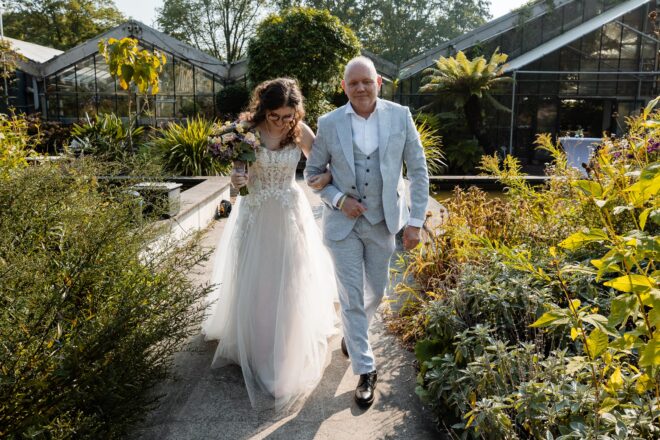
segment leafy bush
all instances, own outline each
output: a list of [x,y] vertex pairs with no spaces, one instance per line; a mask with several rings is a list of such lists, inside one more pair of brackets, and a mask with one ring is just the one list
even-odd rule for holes
[[64,125],[57,121],[47,120],[42,120],[40,114],[36,113],[29,115],[25,115],[24,117],[28,123],[28,134],[33,136],[33,148],[37,153],[46,154],[56,154],[61,153],[68,144],[71,134],[71,127]]
[[29,123],[22,117],[14,114],[8,115],[4,114],[0,114],[0,178],[9,174],[12,170],[27,166],[27,158],[32,152],[31,144],[39,139],[38,135],[31,135],[29,132]]
[[162,158],[165,171],[185,176],[216,175],[228,174],[230,170],[228,166],[222,164],[211,156],[208,150],[208,138],[211,134],[212,123],[200,117],[192,118],[181,124],[172,122],[151,140],[150,145]]
[[183,243],[172,243],[156,248],[152,245],[160,231],[135,219],[134,201],[122,187],[101,187],[93,176],[102,172],[80,160],[64,166],[44,165],[17,172],[0,184],[0,292],[0,438],[121,438],[130,424],[140,418],[155,401],[145,393],[160,380],[167,371],[171,355],[194,330],[204,313],[197,304],[208,292],[209,288],[193,285],[186,275],[205,257],[193,240]]
[[416,292],[412,315],[400,317],[394,328],[416,341],[416,354],[420,362],[418,394],[434,409],[440,422],[447,424],[464,438],[659,438],[660,308],[657,261],[660,254],[660,113],[652,110],[658,98],[639,117],[631,120],[628,135],[622,139],[604,139],[589,164],[589,179],[568,166],[563,151],[546,135],[538,135],[537,145],[551,154],[554,161],[547,171],[552,178],[545,188],[533,189],[521,178],[520,165],[514,158],[483,157],[481,169],[495,175],[508,187],[506,198],[488,203],[477,190],[459,191],[448,204],[450,216],[431,240],[408,256],[411,280],[398,289]]
[[121,118],[112,113],[95,115],[93,120],[88,116],[83,124],[74,124],[71,133],[76,142],[72,143],[71,147],[75,153],[88,154],[92,154],[98,156],[103,160],[116,161],[125,159],[127,155],[134,153],[132,149],[133,141],[144,131],[144,127],[136,127],[132,124],[128,125],[123,122]]
[[225,87],[216,94],[217,109],[220,114],[229,119],[235,119],[239,113],[246,109],[249,103],[250,97],[250,92],[243,84],[233,84]]
[[352,58],[359,55],[360,44],[354,33],[326,10],[318,10],[310,8],[294,7],[269,16],[257,26],[256,35],[250,41],[248,48],[248,78],[252,84],[257,84],[265,80],[285,76],[297,79],[306,102],[307,121],[314,129],[318,116],[331,109],[329,101],[335,91],[339,88],[345,64]]

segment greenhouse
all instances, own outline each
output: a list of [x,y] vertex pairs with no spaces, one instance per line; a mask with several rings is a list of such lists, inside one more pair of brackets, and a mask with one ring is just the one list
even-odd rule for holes
[[624,130],[626,117],[636,112],[658,93],[658,42],[656,22],[648,17],[657,7],[657,1],[637,0],[620,1],[610,0],[556,0],[552,2],[540,2],[524,7],[444,44],[402,64],[399,74],[400,83],[397,98],[402,103],[416,109],[429,102],[430,97],[419,93],[425,70],[441,56],[451,56],[461,50],[470,56],[482,55],[489,57],[496,48],[509,56],[506,70],[515,80],[507,90],[496,91],[499,102],[513,109],[512,113],[487,110],[487,123],[491,142],[499,149],[511,151],[520,157],[533,158],[533,141],[536,133],[548,132],[558,136],[577,135],[598,138],[604,132],[619,134]]

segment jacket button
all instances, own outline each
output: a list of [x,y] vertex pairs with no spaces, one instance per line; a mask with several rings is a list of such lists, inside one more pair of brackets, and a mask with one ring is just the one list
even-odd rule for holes
[[366,168],[366,172],[369,172],[371,170],[367,169]]
[[365,183],[365,186],[368,186],[368,183]]
[[354,186],[350,187],[355,190],[357,188]]

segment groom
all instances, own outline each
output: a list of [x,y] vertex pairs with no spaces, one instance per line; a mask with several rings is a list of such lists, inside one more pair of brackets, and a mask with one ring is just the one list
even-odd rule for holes
[[[376,365],[368,335],[369,325],[384,294],[388,281],[389,261],[395,249],[395,235],[404,225],[403,244],[406,250],[416,247],[420,240],[420,229],[423,225],[428,198],[428,179],[426,162],[419,136],[408,108],[377,98],[382,82],[371,60],[365,57],[356,57],[346,65],[342,87],[348,98],[349,103],[321,117],[318,122],[318,132],[305,171],[305,177],[312,187],[317,176],[324,172],[329,164],[334,181],[318,192],[326,206],[323,213],[323,237],[334,261],[341,305],[344,334],[341,351],[352,360],[353,373],[360,376],[354,398],[359,406],[369,406],[373,401],[377,378]],[[411,204],[409,212],[402,172],[404,161],[410,181]]]

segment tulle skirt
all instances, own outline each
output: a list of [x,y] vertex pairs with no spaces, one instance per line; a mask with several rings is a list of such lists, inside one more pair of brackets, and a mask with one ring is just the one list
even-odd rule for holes
[[206,339],[219,341],[211,367],[219,367],[232,362],[241,366],[251,403],[256,408],[291,409],[301,402],[318,384],[329,359],[327,355],[327,338],[336,332],[337,317],[334,306],[337,296],[333,263],[323,243],[309,203],[301,189],[294,183],[286,199],[274,196],[257,203],[249,199],[252,195],[239,197],[227,222],[216,251],[213,279],[217,286],[209,298],[209,313],[201,327]]

